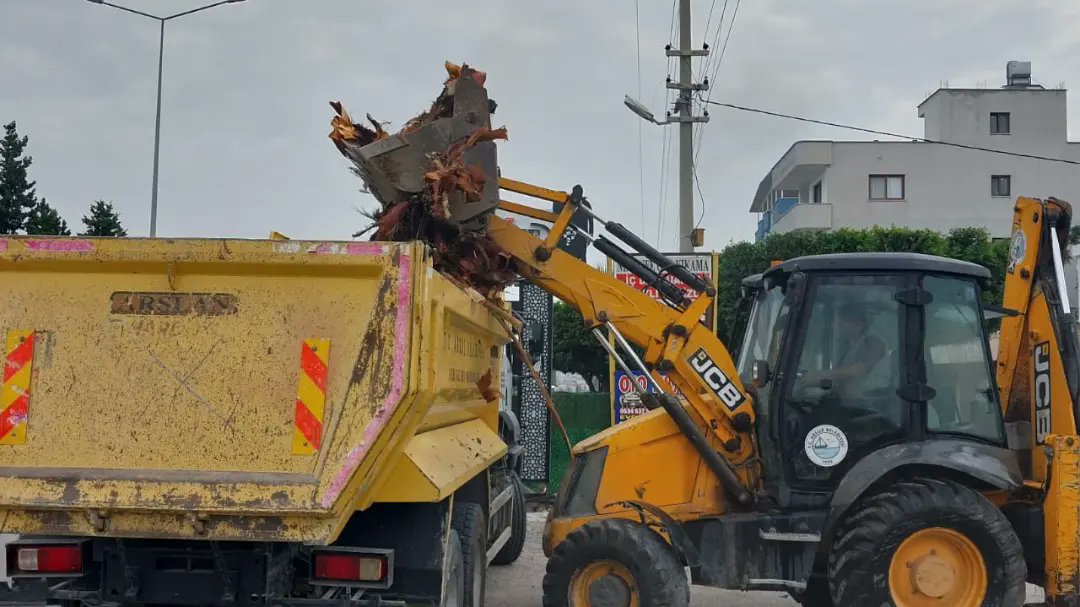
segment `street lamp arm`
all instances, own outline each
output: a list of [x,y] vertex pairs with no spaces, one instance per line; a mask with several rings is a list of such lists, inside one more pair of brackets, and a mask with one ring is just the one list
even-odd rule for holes
[[90,2],[96,4],[107,6],[130,13],[160,21],[164,20],[161,17],[127,7],[118,5],[104,0],[87,0]]
[[240,2],[244,0],[220,0],[214,3],[193,9],[177,13],[163,18],[164,21],[170,20],[213,8],[224,4]]

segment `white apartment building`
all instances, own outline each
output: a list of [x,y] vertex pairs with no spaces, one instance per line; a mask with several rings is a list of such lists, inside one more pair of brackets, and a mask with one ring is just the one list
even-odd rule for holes
[[[947,231],[955,227],[983,226],[995,237],[1008,237],[1011,226],[1013,200],[1020,195],[1043,198],[1053,196],[1080,205],[1080,166],[929,143],[901,141],[801,141],[794,143],[760,182],[749,211],[760,215],[756,237],[798,230],[827,230],[844,227],[899,226]],[[1032,85],[1030,63],[1010,61],[1006,70],[1006,84],[999,89],[941,88],[917,106],[927,139],[1046,157],[1080,161],[1080,144],[1067,141],[1066,90]]]

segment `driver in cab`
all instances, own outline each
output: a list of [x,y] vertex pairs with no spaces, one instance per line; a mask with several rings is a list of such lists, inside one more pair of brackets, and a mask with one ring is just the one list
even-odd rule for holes
[[884,342],[869,330],[869,324],[865,310],[861,305],[847,304],[838,309],[838,354],[837,363],[830,369],[807,371],[801,379],[808,385],[817,385],[826,390],[835,390],[842,395],[857,397],[865,392],[870,386],[872,372],[887,352]]

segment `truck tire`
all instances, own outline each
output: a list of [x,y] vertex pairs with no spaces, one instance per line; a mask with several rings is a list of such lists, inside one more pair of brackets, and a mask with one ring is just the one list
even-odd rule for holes
[[447,549],[443,567],[444,571],[445,587],[440,603],[440,607],[467,607],[464,601],[465,581],[462,545],[457,532],[452,529],[448,532]]
[[666,541],[657,533],[645,525],[629,520],[609,519],[589,523],[574,531],[556,548],[548,563],[543,583],[543,607],[554,607],[686,607],[689,603],[689,586],[685,570]]
[[460,537],[465,584],[464,589],[464,607],[483,607],[486,587],[487,555],[487,525],[483,509],[479,504],[468,502],[454,503],[451,521],[451,527]]
[[511,535],[509,539],[492,560],[492,565],[508,565],[514,563],[522,553],[526,538],[526,505],[524,484],[516,472],[510,471],[509,474],[512,491]]
[[829,554],[829,579],[831,594],[836,607],[923,604],[931,597],[934,602],[953,607],[1014,607],[1024,604],[1026,568],[1019,539],[1001,511],[977,492],[956,482],[921,478],[897,483],[864,501],[841,524]]

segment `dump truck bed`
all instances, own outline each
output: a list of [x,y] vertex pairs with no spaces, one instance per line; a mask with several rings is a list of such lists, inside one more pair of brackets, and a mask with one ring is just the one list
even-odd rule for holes
[[488,372],[497,386],[499,347],[508,339],[492,304],[433,271],[425,247],[416,243],[50,238],[12,237],[0,241],[0,324],[6,333],[6,361],[0,418],[0,532],[18,533],[325,542],[332,541],[353,510],[372,504],[415,433],[463,424],[487,450],[475,457],[490,459],[494,409],[477,385]]

